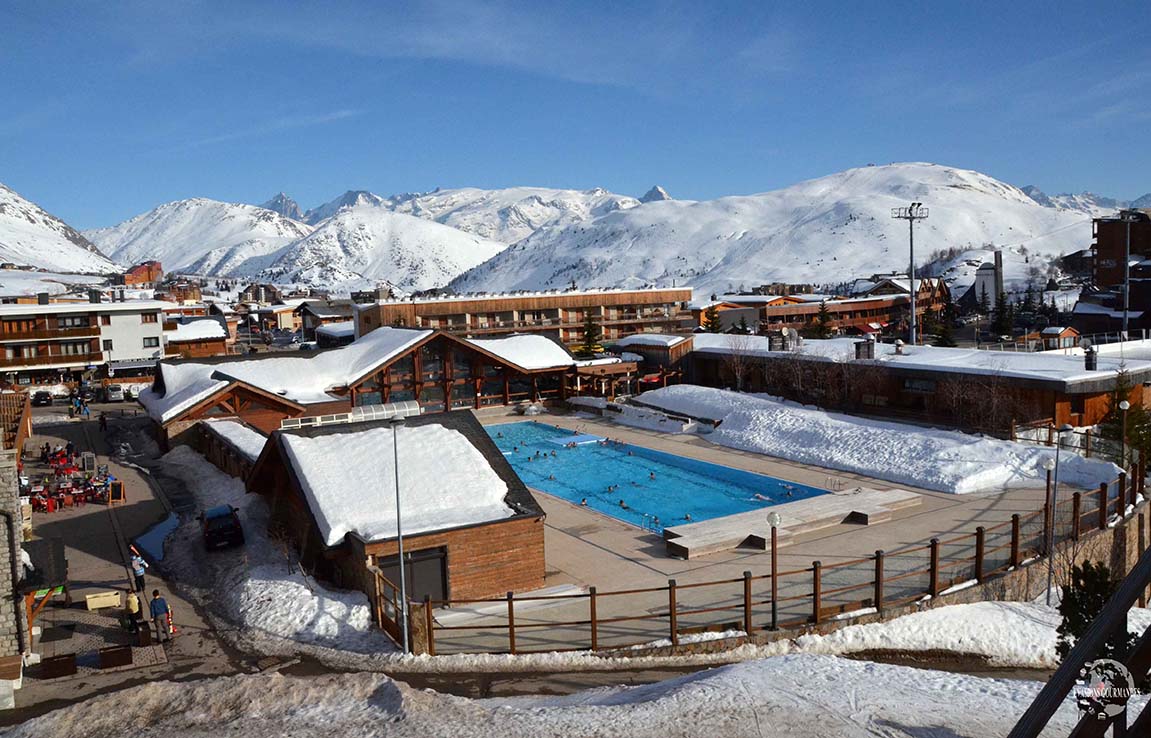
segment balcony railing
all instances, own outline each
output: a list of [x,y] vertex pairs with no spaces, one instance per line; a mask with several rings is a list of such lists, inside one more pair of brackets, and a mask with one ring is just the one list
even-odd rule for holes
[[0,370],[15,370],[29,367],[59,365],[77,365],[98,364],[103,362],[103,356],[101,352],[91,352],[93,353],[58,355],[42,355],[31,357],[0,358]]
[[84,327],[53,329],[40,329],[24,331],[0,333],[0,342],[25,341],[33,340],[77,338],[95,338],[100,336],[100,326],[88,326]]

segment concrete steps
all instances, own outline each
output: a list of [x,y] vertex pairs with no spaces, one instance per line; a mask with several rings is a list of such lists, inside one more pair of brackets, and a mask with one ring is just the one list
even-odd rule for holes
[[771,532],[766,516],[776,511],[783,519],[776,532],[779,545],[787,545],[797,535],[844,523],[872,525],[890,521],[894,512],[919,505],[922,501],[918,494],[904,490],[878,490],[857,488],[849,491],[829,494],[706,521],[665,528],[664,535],[667,554],[674,557],[688,559],[742,547],[764,550],[768,547]]

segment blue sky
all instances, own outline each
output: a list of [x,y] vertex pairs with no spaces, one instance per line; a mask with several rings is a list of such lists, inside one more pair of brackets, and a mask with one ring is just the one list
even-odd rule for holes
[[1132,198],[1151,190],[1151,48],[1143,3],[657,3],[351,2],[297,3],[252,1],[62,2],[8,4],[0,31],[0,180],[80,228],[108,225],[172,199],[195,196],[257,203],[284,189],[306,208],[360,187],[385,194],[441,187],[535,185],[612,190],[637,196],[657,182],[677,197],[698,199],[768,190],[866,163],[923,160],[976,169],[1021,186],[1034,183],[1049,192],[1089,190]]

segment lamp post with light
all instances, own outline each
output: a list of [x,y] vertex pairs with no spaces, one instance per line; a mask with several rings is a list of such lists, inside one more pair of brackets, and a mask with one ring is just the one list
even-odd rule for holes
[[408,605],[403,537],[402,531],[400,490],[398,456],[398,430],[404,423],[404,419],[401,415],[390,419],[389,424],[392,430],[394,463],[395,496],[397,540],[399,560],[399,581],[401,605],[402,639],[403,652],[408,654],[410,647],[410,626],[408,614]]
[[1121,456],[1120,465],[1123,469],[1127,469],[1127,412],[1130,408],[1130,402],[1124,398],[1118,405],[1121,412]]
[[771,529],[770,551],[771,567],[771,630],[778,630],[778,609],[777,605],[778,599],[777,553],[778,535],[777,530],[781,523],[781,517],[777,511],[769,514],[767,519]]
[[1073,431],[1073,427],[1069,424],[1064,424],[1057,429],[1056,442],[1056,453],[1054,459],[1049,458],[1044,461],[1042,465],[1047,471],[1054,472],[1048,503],[1050,511],[1050,523],[1047,533],[1047,546],[1048,570],[1046,600],[1046,605],[1051,606],[1051,593],[1054,577],[1053,558],[1055,540],[1055,517],[1057,506],[1058,481],[1061,445],[1067,433]]

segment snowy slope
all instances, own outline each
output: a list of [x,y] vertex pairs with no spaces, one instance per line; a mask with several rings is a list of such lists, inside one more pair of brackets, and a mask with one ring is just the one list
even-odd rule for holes
[[408,193],[390,196],[384,204],[392,210],[436,221],[484,238],[505,243],[516,243],[542,228],[577,223],[617,211],[636,207],[640,202],[634,198],[612,193],[600,188],[585,190],[568,190],[531,187],[515,187],[506,189],[488,190],[475,188],[441,189],[426,193]]
[[0,261],[61,272],[86,273],[105,273],[119,271],[88,239],[59,219],[0,183]]
[[406,290],[420,290],[444,285],[454,277],[500,252],[505,246],[444,225],[391,211],[379,205],[363,204],[341,210],[320,225],[313,233],[284,249],[279,258],[260,273],[262,279],[279,283],[296,283],[345,289],[372,285],[381,279]]
[[1017,188],[977,172],[924,163],[909,163],[853,169],[764,194],[726,197],[709,201],[664,200],[605,215],[588,222],[541,230],[455,281],[452,286],[459,291],[553,288],[575,280],[583,287],[687,284],[709,292],[773,281],[831,283],[878,272],[907,268],[907,224],[891,217],[890,209],[920,200],[932,210],[929,219],[916,225],[916,262],[925,263],[933,251],[955,247],[1016,246],[1051,256],[1088,246],[1092,232],[1088,216],[1041,206]]
[[245,274],[266,266],[266,257],[293,241],[309,234],[313,230],[310,226],[287,218],[273,211],[246,204],[227,203],[204,198],[195,198],[167,203],[118,225],[86,232],[87,236],[120,264],[130,264],[155,258],[163,263],[166,270],[179,270],[208,275]]
[[1131,201],[1120,200],[1089,192],[1077,193],[1065,193],[1050,196],[1031,184],[1021,189],[1024,193],[1041,205],[1058,210],[1082,213],[1090,217],[1100,217],[1115,216],[1118,210],[1131,207],[1136,208],[1151,206],[1151,192]]
[[333,200],[311,209],[304,213],[303,219],[307,224],[315,225],[333,216],[342,209],[356,207],[362,205],[378,205],[384,203],[384,199],[377,195],[368,191],[359,191],[349,190],[339,197]]
[[281,191],[269,200],[259,206],[277,213],[293,220],[304,221],[304,214],[297,202],[285,193]]

